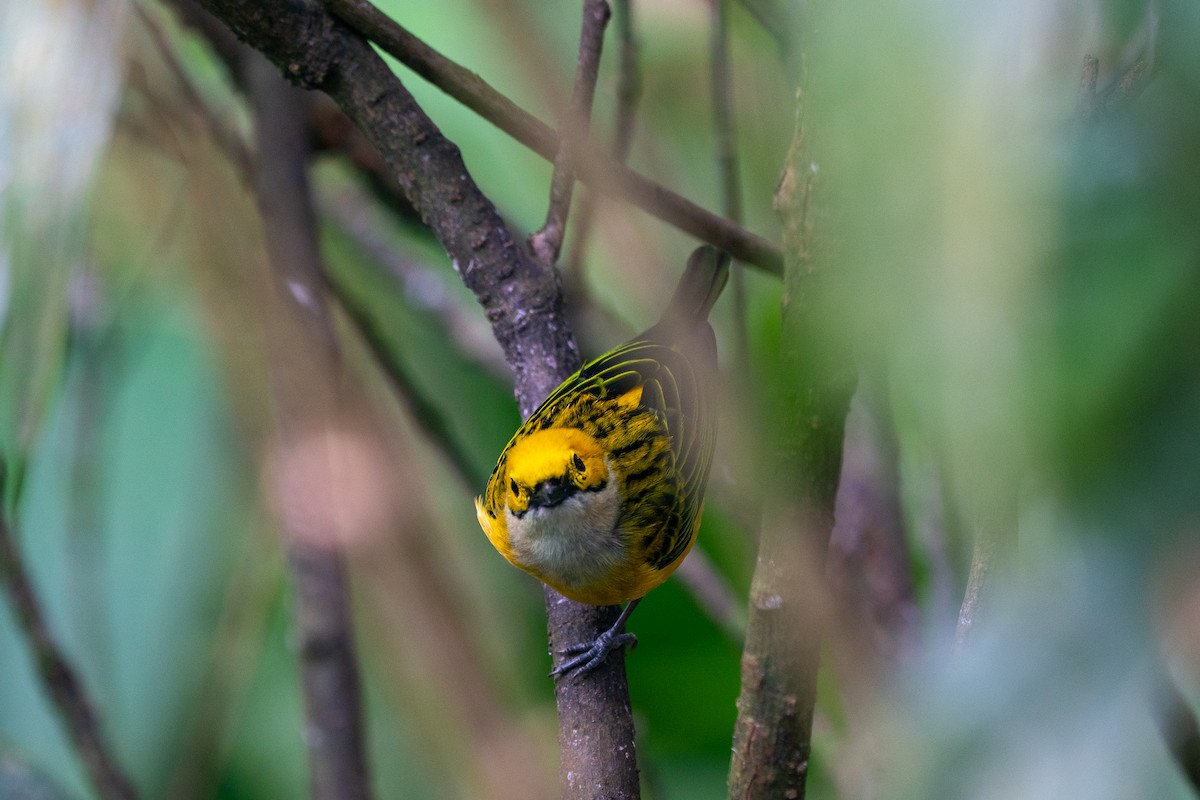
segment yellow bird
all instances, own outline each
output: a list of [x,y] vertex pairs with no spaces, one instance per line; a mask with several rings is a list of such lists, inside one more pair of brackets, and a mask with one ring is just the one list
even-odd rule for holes
[[716,342],[707,318],[728,277],[728,255],[707,246],[695,250],[662,319],[644,333],[585,365],[552,393],[518,430],[501,454],[482,497],[476,499],[477,518],[489,540],[506,559],[573,600],[594,605],[628,604],[615,624],[595,641],[568,648],[564,653],[574,655],[551,674],[594,669],[614,649],[637,642],[633,634],[621,632],[630,613],[644,595],[667,579],[683,560],[695,542],[712,455],[715,429],[713,386],[716,376]]

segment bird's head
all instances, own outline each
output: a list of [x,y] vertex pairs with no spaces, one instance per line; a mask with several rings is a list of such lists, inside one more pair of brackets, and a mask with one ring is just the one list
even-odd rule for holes
[[512,445],[507,457],[507,504],[509,511],[520,518],[532,509],[550,509],[581,493],[604,491],[609,480],[609,470],[604,457],[604,450],[596,439],[581,430],[570,428],[552,428],[534,432]]

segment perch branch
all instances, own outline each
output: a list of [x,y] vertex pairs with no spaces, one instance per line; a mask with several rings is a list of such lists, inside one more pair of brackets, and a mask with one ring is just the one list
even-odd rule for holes
[[[452,258],[462,279],[483,307],[514,374],[518,402],[524,417],[580,363],[565,317],[554,274],[517,245],[495,209],[468,174],[457,147],[442,136],[399,79],[363,39],[317,6],[278,0],[203,0],[204,5],[301,85],[326,92],[373,142],[412,204]],[[633,734],[623,659],[611,657],[583,680],[557,682],[564,796],[592,796],[597,786],[609,788],[611,797],[636,795],[636,767],[630,768]],[[611,620],[607,609],[551,600],[550,628],[552,645],[558,647],[596,637]]]

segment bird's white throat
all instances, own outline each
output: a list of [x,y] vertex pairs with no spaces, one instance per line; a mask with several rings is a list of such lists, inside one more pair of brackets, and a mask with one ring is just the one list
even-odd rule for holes
[[566,586],[584,587],[596,580],[624,558],[625,548],[619,532],[615,530],[619,516],[621,503],[616,476],[609,463],[607,480],[602,491],[579,491],[553,507],[531,507],[521,518],[506,510],[506,520],[510,546],[519,562]]

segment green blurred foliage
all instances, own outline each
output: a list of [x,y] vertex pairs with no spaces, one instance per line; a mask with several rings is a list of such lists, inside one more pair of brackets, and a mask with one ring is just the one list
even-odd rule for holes
[[[922,647],[865,720],[846,710],[840,674],[823,673],[811,797],[1186,797],[1150,722],[1143,689],[1157,650],[1154,627],[1180,610],[1160,604],[1164,565],[1193,558],[1200,497],[1200,150],[1200,14],[1185,1],[982,5],[918,0],[905,4],[821,3],[805,29],[805,116],[839,296],[823,336],[886,373],[901,449],[901,490],[924,620]],[[307,782],[301,704],[282,556],[260,493],[256,432],[267,426],[242,395],[255,384],[231,350],[261,346],[261,320],[239,318],[210,290],[219,266],[200,262],[195,240],[255,241],[257,221],[220,231],[197,209],[212,185],[246,200],[205,139],[178,119],[177,87],[133,16],[123,17],[131,33],[122,95],[106,83],[82,107],[60,101],[63,75],[45,67],[37,92],[0,70],[0,164],[19,166],[32,142],[50,146],[60,170],[28,180],[17,168],[0,185],[0,448],[26,475],[19,513],[22,546],[52,627],[96,697],[112,742],[148,797],[303,797]],[[477,530],[470,500],[483,486],[464,486],[342,320],[349,362],[378,403],[414,476],[396,492],[423,515],[428,557],[458,625],[436,633],[382,601],[367,564],[353,567],[373,776],[382,796],[457,797],[472,783],[448,768],[472,734],[422,659],[422,634],[467,640],[499,708],[553,748],[552,698],[539,587],[497,557]],[[327,221],[322,232],[333,280],[368,311],[419,393],[439,407],[480,482],[518,421],[506,375],[456,344],[427,294],[477,314],[444,254],[411,223],[387,224],[388,241],[423,270],[418,278],[389,275],[345,229]],[[653,594],[632,619],[641,642],[628,661],[648,796],[722,798],[739,681],[738,650],[675,579]],[[636,4],[643,86],[632,164],[708,208],[720,207],[708,95],[706,5],[682,1]],[[550,123],[570,92],[578,27],[576,4],[379,3],[405,25]],[[748,274],[750,364],[730,364],[725,429],[700,545],[741,599],[753,568],[755,420],[773,415],[781,340],[778,280]],[[748,228],[779,238],[771,201],[795,121],[795,99],[770,37],[738,6],[731,14],[739,145]],[[619,328],[640,329],[654,320],[693,242],[638,213],[606,202],[587,252],[586,288]],[[469,169],[520,233],[540,226],[551,168],[400,67],[398,71],[430,115],[462,149]],[[6,602],[0,606],[0,745],[80,798],[90,790],[36,679]],[[993,617],[970,649],[954,651],[952,630],[977,527],[998,521],[1019,544]],[[1103,91],[1152,40],[1155,72],[1141,96],[1091,121],[1075,116],[1083,54],[1099,56]],[[172,29],[172,42],[204,97],[239,126],[246,115],[220,68],[194,36]],[[610,39],[597,97],[596,136],[606,141],[611,127],[616,43]],[[0,65],[16,58],[21,19],[12,4],[0,7]],[[318,194],[336,199],[353,176],[327,158],[314,173]],[[721,344],[734,341],[727,302],[714,313]],[[85,55],[113,71],[115,38]],[[1175,664],[1196,696],[1195,662]],[[40,118],[17,103],[40,100]],[[589,354],[616,342],[585,341]]]

